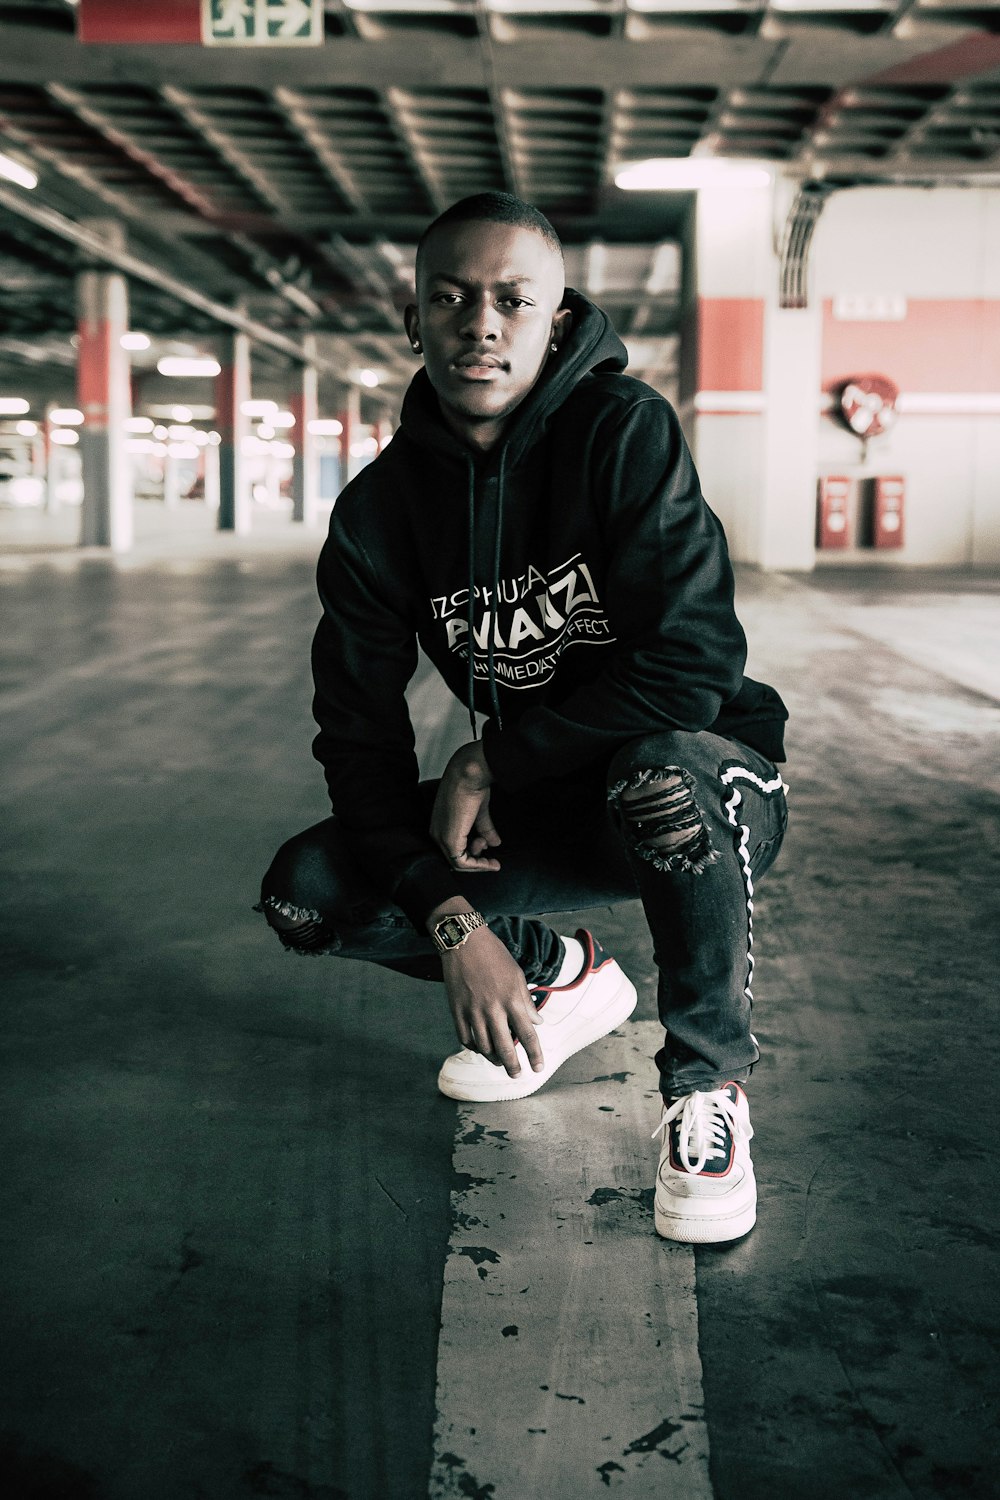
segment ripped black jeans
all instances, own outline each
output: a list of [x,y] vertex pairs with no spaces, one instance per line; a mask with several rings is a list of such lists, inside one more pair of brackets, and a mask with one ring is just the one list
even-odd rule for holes
[[[782,777],[770,762],[739,742],[703,732],[668,731],[630,741],[618,751],[605,771],[592,769],[510,794],[495,786],[490,809],[502,839],[500,872],[455,877],[456,889],[481,911],[522,967],[529,984],[550,982],[562,961],[558,934],[538,916],[641,898],[659,972],[658,1005],[666,1039],[656,1058],[665,1097],[746,1079],[760,1054],[751,1029],[753,884],[775,859],[784,833],[787,814]],[[420,978],[441,980],[439,961],[429,937],[374,888],[357,866],[337,821],[329,817],[281,847],[263,881],[261,907],[287,948],[369,960]],[[437,782],[424,782],[429,823]]]

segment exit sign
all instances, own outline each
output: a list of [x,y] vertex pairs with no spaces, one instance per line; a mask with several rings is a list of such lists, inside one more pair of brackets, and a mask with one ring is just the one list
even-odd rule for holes
[[323,42],[323,0],[202,0],[202,39],[205,45],[231,46],[317,45]]
[[323,0],[144,0],[140,5],[133,0],[79,0],[77,33],[80,42],[100,44],[176,44],[241,47],[281,47],[293,45],[322,45],[324,37]]

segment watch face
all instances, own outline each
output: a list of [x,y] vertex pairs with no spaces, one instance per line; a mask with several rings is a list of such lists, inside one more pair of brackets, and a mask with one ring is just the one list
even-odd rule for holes
[[453,916],[444,919],[439,923],[437,929],[440,940],[447,946],[458,946],[466,934],[463,925]]

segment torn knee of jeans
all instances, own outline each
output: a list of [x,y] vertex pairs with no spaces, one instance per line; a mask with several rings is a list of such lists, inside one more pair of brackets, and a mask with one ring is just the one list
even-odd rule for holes
[[708,829],[694,794],[695,781],[690,773],[678,766],[639,771],[612,787],[609,793],[612,803],[619,809],[630,846],[637,855],[662,870],[680,870],[698,874],[717,860],[719,854],[712,847]]
[[263,914],[270,927],[276,932],[281,943],[289,951],[312,954],[332,954],[339,950],[341,943],[330,925],[317,911],[298,907],[269,896],[256,905],[254,910]]

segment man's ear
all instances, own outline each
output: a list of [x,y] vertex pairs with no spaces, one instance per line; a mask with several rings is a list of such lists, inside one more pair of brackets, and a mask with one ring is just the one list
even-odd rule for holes
[[553,315],[552,330],[552,341],[559,346],[567,339],[571,331],[573,320],[573,314],[570,308],[561,308]]
[[416,353],[420,347],[419,318],[417,306],[409,303],[404,310],[403,316],[404,326],[408,340]]

